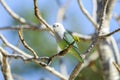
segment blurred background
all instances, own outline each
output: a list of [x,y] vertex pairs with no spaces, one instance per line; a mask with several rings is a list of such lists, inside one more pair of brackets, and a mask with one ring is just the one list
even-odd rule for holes
[[[62,23],[66,29],[71,31],[73,32],[77,32],[82,34],[86,34],[88,35],[94,33],[94,28],[92,24],[91,23],[81,11],[78,4],[77,0],[71,0],[65,12],[65,15]],[[55,38],[49,33],[45,31],[41,31],[43,32],[25,30],[24,32],[24,36],[25,40],[37,53],[40,57],[45,56],[52,56],[52,55],[57,53],[57,44]],[[30,62],[32,63],[25,63],[21,60],[16,60],[10,59],[11,67],[12,72],[14,76],[17,76],[24,80],[59,80],[59,78],[58,78],[46,70],[42,68],[37,64]],[[36,18],[34,14],[34,11],[33,0],[5,0],[9,7],[16,13],[23,17],[27,20],[37,24],[40,25],[39,21]],[[66,0],[38,0],[38,4],[39,6],[40,12],[43,18],[51,25],[56,22],[57,17],[59,8],[65,4]],[[102,75],[101,69],[99,61],[99,59],[97,59],[94,63],[96,64],[92,64],[82,70],[79,75],[76,79],[87,80],[97,80],[103,80]],[[70,75],[70,74],[74,68],[78,61],[72,56],[68,54],[63,57],[57,58],[55,58],[50,66],[54,67],[57,71],[61,71],[61,64],[64,64],[64,70],[66,70],[67,74]],[[20,25],[20,23],[13,19],[6,11],[0,3],[0,27],[4,27],[16,25]],[[1,33],[6,37],[8,41],[14,45],[17,45],[19,39],[17,31],[11,30],[1,30],[0,33]],[[86,8],[91,15],[92,16],[93,3],[92,0],[83,0],[84,7]],[[110,31],[112,31],[118,28],[120,28],[119,23],[112,17],[110,25]],[[120,15],[120,1],[118,0],[117,0],[113,11],[113,15]],[[78,43],[79,47],[81,52],[84,52],[89,44],[91,42],[86,42],[80,41],[82,42]],[[120,32],[117,32],[117,33],[113,35],[118,45],[120,51]],[[24,48],[22,44],[19,47],[23,50],[31,54],[28,50]],[[4,80],[1,71],[0,72],[0,80]],[[4,48],[11,53],[13,52],[11,49],[7,48]],[[91,53],[95,51],[95,49],[91,51]],[[1,46],[1,41],[0,44]]]

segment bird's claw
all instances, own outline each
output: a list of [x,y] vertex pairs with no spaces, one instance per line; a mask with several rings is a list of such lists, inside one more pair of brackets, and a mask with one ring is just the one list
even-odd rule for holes
[[44,66],[47,66],[51,64],[52,60],[52,58],[50,57],[41,57],[40,60],[41,61],[40,64]]

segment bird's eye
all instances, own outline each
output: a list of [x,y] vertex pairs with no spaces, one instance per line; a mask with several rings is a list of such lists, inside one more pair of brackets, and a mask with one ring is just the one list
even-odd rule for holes
[[56,23],[56,27],[59,27],[58,23],[57,25]]
[[57,24],[52,26],[55,28],[59,27],[59,25]]
[[54,28],[57,26],[53,25]]

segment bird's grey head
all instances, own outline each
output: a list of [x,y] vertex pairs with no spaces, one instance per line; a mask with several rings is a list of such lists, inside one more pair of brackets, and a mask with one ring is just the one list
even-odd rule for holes
[[65,30],[62,24],[58,23],[54,23],[53,25],[53,29],[55,33],[55,35],[59,38],[63,38],[63,37]]
[[64,32],[65,30],[62,24],[58,23],[54,23],[53,26],[53,30],[56,32]]

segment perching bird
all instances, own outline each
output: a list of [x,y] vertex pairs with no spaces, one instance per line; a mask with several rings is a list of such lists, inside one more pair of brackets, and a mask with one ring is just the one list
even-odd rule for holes
[[80,52],[76,43],[73,37],[69,32],[64,29],[63,25],[59,23],[55,23],[54,25],[53,23],[53,28],[56,40],[58,44],[61,49],[65,49],[65,47],[66,47],[72,43],[73,41],[74,43],[73,46],[70,50],[70,53],[75,57],[81,62],[83,62],[83,59],[81,55],[80,56]]

